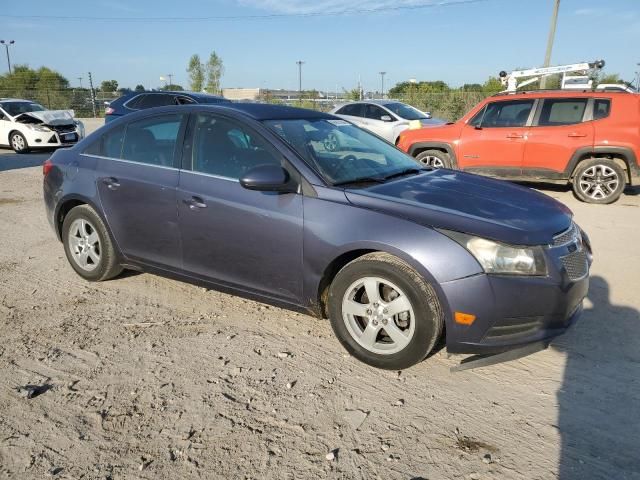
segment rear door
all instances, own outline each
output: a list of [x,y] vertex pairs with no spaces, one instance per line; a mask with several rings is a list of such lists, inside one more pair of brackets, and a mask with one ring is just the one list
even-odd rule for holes
[[561,176],[576,150],[583,147],[592,147],[594,142],[594,127],[592,119],[593,115],[587,113],[593,111],[592,104],[593,100],[585,97],[576,98],[549,98],[541,99],[533,124],[528,131],[523,161],[523,176],[543,177],[547,176],[551,178]]
[[243,188],[238,181],[241,176],[255,166],[267,164],[287,165],[283,156],[257,132],[242,122],[210,113],[192,114],[189,129],[189,139],[185,145],[184,157],[178,192],[178,214],[180,225],[185,271],[196,276],[293,303],[300,303],[302,298],[302,265],[303,199],[302,194],[252,191]]
[[128,258],[158,266],[181,267],[181,255],[176,207],[176,196],[179,174],[177,166],[187,115],[181,114],[162,114],[131,122],[104,135],[99,143],[90,147],[89,153],[99,152],[97,187],[105,216],[121,252]]
[[499,100],[489,103],[472,118],[462,129],[458,151],[458,168],[507,177],[520,175],[528,125],[533,118],[535,99],[519,99],[517,100]]

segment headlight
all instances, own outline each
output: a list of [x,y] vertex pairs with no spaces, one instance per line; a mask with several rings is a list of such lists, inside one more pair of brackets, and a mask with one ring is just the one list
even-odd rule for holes
[[75,120],[74,122],[78,131],[80,138],[84,138],[85,136],[85,128],[83,122],[79,121],[80,120]]
[[486,273],[524,275],[547,275],[546,260],[541,246],[513,246],[504,244],[487,239],[457,232],[441,230],[440,231],[454,240],[470,252],[480,264]]
[[41,125],[30,124],[26,124],[27,127],[32,130],[40,132],[49,132],[52,131],[48,128]]

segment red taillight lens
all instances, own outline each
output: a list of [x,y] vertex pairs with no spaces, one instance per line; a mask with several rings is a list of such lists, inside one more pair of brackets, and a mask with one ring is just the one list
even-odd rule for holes
[[114,113],[115,111],[116,110],[111,107],[107,107],[105,110],[105,114],[109,115],[110,114]]
[[50,160],[52,159],[47,159],[43,164],[43,176],[47,176],[49,174],[53,167],[53,162]]

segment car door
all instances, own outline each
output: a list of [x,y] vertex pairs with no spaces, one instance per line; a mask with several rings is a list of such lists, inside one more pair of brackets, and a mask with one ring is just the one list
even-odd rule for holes
[[181,114],[163,114],[144,118],[113,129],[103,136],[100,141],[89,153],[100,151],[96,180],[99,196],[106,219],[120,250],[127,258],[158,266],[178,269],[182,267],[176,207],[176,194],[179,176],[178,163],[187,115]]
[[527,132],[534,110],[535,99],[519,99],[515,100],[499,100],[489,103],[475,115],[468,123],[463,126],[459,142],[457,159],[459,168],[502,176],[520,176]]
[[[365,109],[365,116],[366,128],[372,132],[380,136],[386,140],[392,143],[396,140],[393,137],[393,116],[385,110],[374,104],[366,104]],[[383,120],[383,118],[391,118],[391,120]]]
[[180,177],[178,195],[178,209],[185,271],[198,277],[291,302],[300,303],[302,296],[303,197],[299,194],[254,191],[243,188],[239,182],[242,175],[253,167],[270,163],[284,165],[283,156],[252,128],[237,120],[209,113],[192,114],[189,128],[190,134],[184,150],[183,167]]
[[593,122],[587,111],[594,110],[588,108],[589,103],[594,101],[584,97],[580,98],[546,98],[542,100],[531,127],[528,132],[523,161],[523,175],[538,176],[548,174],[552,176],[556,173],[560,174],[564,171],[576,150],[583,147],[592,148],[594,141],[594,127]]

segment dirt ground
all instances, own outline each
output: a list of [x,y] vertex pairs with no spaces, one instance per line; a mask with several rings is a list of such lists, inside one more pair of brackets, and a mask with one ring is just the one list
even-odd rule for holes
[[16,168],[40,164],[47,155],[17,156],[4,151],[0,155],[0,478],[136,479],[183,478],[498,479],[640,479],[640,253],[640,190],[631,191],[612,207],[579,204],[564,187],[544,190],[573,208],[577,220],[590,235],[595,252],[590,293],[582,320],[547,350],[514,362],[458,373],[449,373],[460,357],[447,358],[445,350],[405,372],[387,372],[370,368],[345,355],[326,321],[147,274],[129,274],[105,283],[91,285],[74,274],[44,216],[40,167]]

